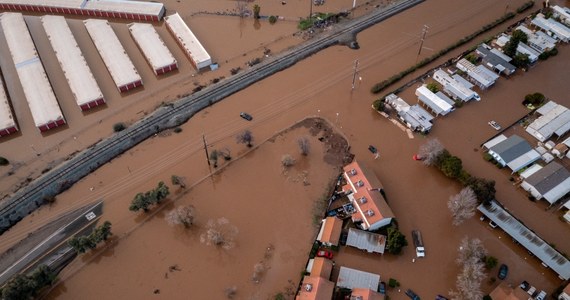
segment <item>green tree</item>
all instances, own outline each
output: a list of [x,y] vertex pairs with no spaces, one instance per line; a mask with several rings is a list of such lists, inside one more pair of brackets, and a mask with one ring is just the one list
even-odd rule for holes
[[0,156],[0,166],[4,166],[9,164],[9,160],[5,158]]
[[498,259],[492,256],[486,256],[485,259],[485,265],[488,270],[492,269],[497,266],[498,262]]
[[118,123],[117,123],[113,125],[113,129],[115,132],[119,132],[124,130],[125,128],[126,130],[126,124],[121,122],[120,122]]
[[40,290],[54,282],[56,278],[56,274],[46,265],[42,265],[28,275],[24,274],[18,274],[7,282],[0,292],[1,299],[6,300],[11,300],[30,299],[36,296]]
[[157,188],[155,190],[157,194],[156,201],[157,205],[162,199],[165,199],[170,194],[169,189],[169,187],[162,181],[161,180],[158,184]]
[[181,177],[176,175],[172,175],[171,178],[171,183],[174,185],[178,185],[182,188],[186,188],[186,185],[184,181],[184,178]]
[[446,159],[442,161],[441,167],[441,171],[448,177],[453,178],[457,178],[461,175],[462,167],[462,163],[461,159],[455,156],[451,156]]
[[520,42],[526,43],[528,41],[528,37],[525,33],[520,30],[515,30],[512,35],[509,41],[507,42],[503,48],[503,52],[507,55],[514,58],[519,43]]
[[387,229],[388,235],[386,243],[386,249],[389,253],[394,254],[400,254],[403,247],[408,245],[405,235],[404,235],[395,227],[391,227]]
[[95,243],[98,243],[102,241],[106,241],[111,234],[112,236],[111,227],[111,222],[107,221],[105,221],[102,225],[96,228],[91,235]]
[[270,24],[275,24],[277,21],[277,17],[272,15],[273,16],[268,17],[270,18],[268,19]]
[[519,68],[524,68],[526,69],[530,64],[530,62],[529,55],[527,54],[518,53],[513,57],[512,64],[515,66]]
[[434,93],[435,93],[439,92],[439,88],[437,84],[433,82],[426,85],[427,89]]
[[526,95],[523,103],[526,104],[531,104],[535,106],[539,106],[540,105],[545,101],[546,97],[542,94],[537,92],[538,93],[528,94]]
[[479,178],[474,176],[469,179],[467,184],[473,191],[477,197],[478,200],[483,203],[487,203],[495,198],[496,189],[495,188],[495,180],[488,180],[483,178]]
[[259,5],[255,4],[253,7],[254,18],[257,19],[261,18],[260,17],[260,9],[261,9]]
[[148,207],[153,203],[151,203],[149,198],[142,193],[137,193],[139,194],[136,194],[129,208],[129,210],[134,211],[138,211],[142,209],[144,212],[148,212]]

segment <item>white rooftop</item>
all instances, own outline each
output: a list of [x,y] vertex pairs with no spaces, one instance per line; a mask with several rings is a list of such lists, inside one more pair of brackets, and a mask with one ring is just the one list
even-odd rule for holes
[[16,123],[11,110],[2,80],[0,78],[0,131],[4,130],[5,129],[16,127]]
[[132,23],[127,26],[133,38],[154,70],[157,70],[176,63],[176,61],[172,54],[160,37],[153,25],[145,23]]
[[140,14],[156,15],[161,16],[164,10],[164,6],[162,3],[146,1],[116,0],[0,0],[0,3],[7,4],[32,5],[46,7],[54,7],[67,8],[84,9],[104,11]]
[[347,267],[341,266],[340,269],[337,281],[337,287],[347,288],[350,289],[359,288],[370,289],[376,291],[378,287],[380,280],[380,275],[353,269]]
[[211,64],[211,57],[178,13],[165,17],[166,24],[167,26],[175,36],[178,41],[183,47],[185,51],[191,58],[199,69],[206,66]]
[[87,30],[101,57],[112,77],[118,88],[142,80],[136,69],[109,23],[105,20],[91,19],[83,21]]
[[488,149],[490,149],[496,145],[506,140],[507,138],[505,135],[501,134],[490,140],[483,145],[483,148]]
[[42,24],[66,78],[77,103],[80,106],[103,98],[103,95],[67,23],[63,16],[45,15],[41,19]]
[[21,84],[36,126],[39,127],[60,120],[64,119],[56,98],[39,57],[24,19],[22,13],[4,13],[0,15],[0,23]]
[[440,114],[444,115],[453,110],[453,106],[437,95],[432,92],[424,85],[423,85],[416,90],[416,94],[422,102],[423,102],[433,110],[436,114]]

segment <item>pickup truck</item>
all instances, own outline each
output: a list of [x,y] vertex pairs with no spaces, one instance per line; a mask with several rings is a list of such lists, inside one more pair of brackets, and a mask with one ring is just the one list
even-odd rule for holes
[[418,258],[423,257],[425,257],[425,250],[423,242],[420,231],[418,230],[412,230],[412,235],[414,246],[416,250],[416,255]]

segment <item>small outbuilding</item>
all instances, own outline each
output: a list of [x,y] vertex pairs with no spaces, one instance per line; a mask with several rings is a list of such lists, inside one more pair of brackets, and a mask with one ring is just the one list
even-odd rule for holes
[[515,172],[531,164],[542,157],[535,149],[534,150],[526,140],[517,135],[513,135],[489,148],[488,152],[497,162],[503,166],[507,166],[514,172]]
[[570,171],[560,164],[556,162],[550,162],[549,164],[532,174],[522,182],[521,187],[538,200],[544,199],[551,204],[553,204],[565,195],[570,192]]
[[348,234],[346,245],[354,247],[358,249],[364,250],[370,253],[378,253],[383,254],[385,249],[386,241],[386,236],[374,233],[353,228],[350,228]]

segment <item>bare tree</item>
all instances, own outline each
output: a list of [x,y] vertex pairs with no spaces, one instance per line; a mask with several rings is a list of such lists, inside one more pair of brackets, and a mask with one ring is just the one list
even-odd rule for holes
[[453,217],[453,225],[457,226],[475,215],[475,210],[477,203],[477,198],[473,190],[469,187],[464,187],[458,194],[451,196],[447,204],[448,207]]
[[239,144],[246,144],[248,148],[249,147],[252,147],[253,137],[252,133],[248,130],[244,130],[244,131],[237,135],[236,138],[236,142]]
[[456,261],[459,265],[464,265],[471,261],[481,261],[488,254],[480,239],[474,238],[476,239],[469,239],[468,237],[464,237],[461,242],[458,251],[458,257]]
[[283,167],[286,168],[287,168],[294,165],[296,162],[296,161],[291,155],[287,154],[286,154],[282,156],[281,162]]
[[239,231],[238,231],[237,227],[229,223],[227,219],[222,217],[216,220],[209,220],[206,226],[206,232],[202,234],[200,238],[201,242],[207,245],[212,245],[220,247],[227,250],[232,249],[235,245],[235,239]]
[[231,152],[229,148],[225,147],[224,149],[218,150],[219,154],[227,161],[231,160],[232,159],[231,154]]
[[193,224],[195,216],[195,208],[191,204],[187,206],[180,206],[174,209],[167,214],[166,217],[167,222],[171,225],[182,225],[187,228],[190,228]]
[[259,262],[254,265],[254,269],[252,277],[252,279],[255,283],[259,283],[264,272],[265,272],[266,268],[263,262]]
[[442,154],[445,149],[441,143],[438,139],[430,139],[420,146],[419,149],[418,154],[421,158],[426,166],[430,166],[434,165],[437,161],[438,157]]
[[237,292],[237,286],[232,286],[224,289],[225,294],[228,299],[233,299],[235,296]]
[[303,156],[307,156],[309,154],[310,150],[310,146],[309,139],[306,137],[301,137],[297,140],[300,151]]

